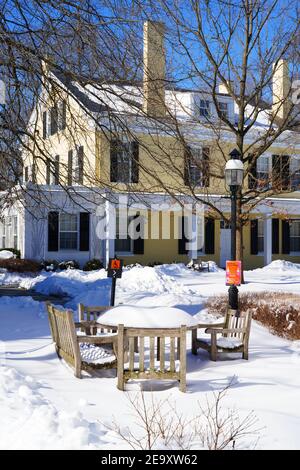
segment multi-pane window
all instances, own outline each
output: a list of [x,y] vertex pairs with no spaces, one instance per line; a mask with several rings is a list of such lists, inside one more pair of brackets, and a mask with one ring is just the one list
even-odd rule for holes
[[300,188],[300,158],[298,158],[292,157],[290,161],[290,167],[291,183],[291,187],[295,190],[299,190]]
[[264,221],[260,219],[259,218],[257,226],[258,230],[258,236],[257,240],[258,248],[258,253],[263,253],[264,251]]
[[290,225],[290,251],[293,252],[300,252],[300,220],[291,220]]
[[202,163],[201,165],[202,159],[202,148],[198,148],[192,147],[190,149],[191,156],[190,157],[190,163],[189,167],[190,175],[190,184],[196,186],[202,186],[202,170],[201,172]]
[[63,100],[59,100],[57,103],[48,110],[47,110],[42,113],[43,127],[43,138],[46,138],[57,133],[58,132],[64,130],[66,126],[66,102]]
[[187,148],[185,175],[185,184],[193,186],[204,187],[209,187],[209,147],[200,147],[192,146]]
[[271,160],[268,156],[264,155],[261,155],[257,160],[257,169],[256,167],[257,175],[256,173],[257,183],[258,187],[265,187],[269,184],[270,176],[270,166]]
[[137,142],[123,142],[115,140],[111,142],[111,151],[110,168],[111,172],[110,176],[111,182],[124,183],[138,183],[139,179],[139,147]]
[[6,248],[6,232],[7,234],[6,220],[4,219],[2,223],[2,248]]
[[[128,217],[127,221],[122,217],[120,215],[118,211],[116,219],[116,232],[115,247],[115,251],[118,253],[129,253],[133,252],[133,241],[130,237],[128,231],[128,227],[130,223],[133,219],[133,217]],[[121,228],[120,224],[125,224]]]
[[67,214],[61,213],[59,217],[59,245],[61,250],[78,250],[78,218],[77,214]]
[[200,99],[199,104],[199,115],[203,117],[208,117],[210,114],[210,103],[208,100]]
[[220,101],[218,104],[221,115],[225,118],[228,119],[229,113],[228,107],[228,103],[223,101]]
[[72,160],[73,172],[72,170],[73,182],[76,184],[83,184],[83,180],[84,162],[84,150],[82,146],[81,146],[76,149],[76,150],[72,155]]

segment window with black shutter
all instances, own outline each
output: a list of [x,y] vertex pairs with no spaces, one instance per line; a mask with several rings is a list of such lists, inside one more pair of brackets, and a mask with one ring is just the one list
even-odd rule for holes
[[178,254],[183,255],[189,254],[188,253],[187,245],[188,239],[186,235],[186,232],[188,228],[188,221],[187,217],[181,216],[183,217],[179,217],[179,230],[178,249]]
[[57,106],[53,106],[50,110],[50,119],[51,125],[50,123],[51,135],[52,135],[56,134],[58,130],[58,110]]
[[210,217],[206,217],[205,220],[205,254],[214,254],[215,252],[215,219],[214,219]]
[[75,159],[73,154],[73,182],[79,184],[83,184],[84,161],[84,150],[83,146],[79,146],[77,150],[75,157]]
[[257,255],[258,253],[258,220],[256,219],[252,219],[250,222],[250,253],[253,255]]
[[50,211],[48,215],[48,250],[49,252],[58,251],[59,239],[59,216],[58,212],[54,211]]
[[80,251],[89,251],[90,228],[90,214],[87,212],[81,212],[80,215],[80,224],[79,243],[79,247]]
[[209,187],[209,174],[210,170],[209,166],[210,148],[208,147],[195,147],[189,146],[185,148],[184,157],[184,181],[185,185],[195,187]]
[[202,187],[209,187],[210,177],[210,161],[209,163],[210,155],[210,148],[208,147],[203,147],[202,150]]
[[47,158],[46,161],[46,185],[50,185],[50,181],[51,167],[51,163],[49,158]]

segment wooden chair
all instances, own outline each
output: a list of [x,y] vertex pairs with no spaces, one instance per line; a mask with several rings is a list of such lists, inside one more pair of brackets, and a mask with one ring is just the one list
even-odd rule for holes
[[[193,330],[192,345],[192,349],[194,353],[199,348],[207,350],[210,354],[211,360],[216,361],[218,352],[242,352],[243,359],[248,360],[248,351],[251,323],[251,315],[250,311],[242,312],[238,315],[236,310],[228,309],[225,319],[225,322],[213,327],[213,325],[205,330],[205,332],[211,335],[207,338],[197,338],[197,330]],[[219,334],[221,337],[217,338]]]
[[[143,379],[178,380],[180,384],[179,388],[182,392],[186,392],[186,325],[176,329],[155,329],[133,328],[125,328],[122,324],[118,326],[118,358],[117,363],[118,389],[123,390],[127,381],[131,379]],[[166,351],[166,338],[170,338],[170,349],[168,355]],[[157,354],[158,337],[159,339],[159,361],[155,361]],[[135,343],[138,342],[138,352],[135,351]],[[146,349],[146,339],[148,340],[149,346],[149,350]],[[129,356],[128,364],[125,364],[127,357],[125,356]],[[175,360],[178,359],[177,368]],[[176,339],[178,340],[176,349]],[[179,351],[175,350],[179,347]]]
[[[100,315],[105,312],[111,308],[110,306],[86,306],[80,303],[78,306],[78,315],[79,321],[80,323],[84,323],[85,325],[82,331],[86,331],[86,334],[96,334],[97,330],[97,326],[96,326],[91,330],[92,326],[96,323]],[[89,322],[90,322],[91,328],[89,328],[88,323]]]
[[[104,332],[99,336],[86,335],[82,334],[77,334],[76,328],[83,329],[83,323],[74,323],[73,314],[71,310],[61,310],[47,302],[46,304],[51,333],[54,342],[57,355],[73,367],[77,378],[81,378],[81,370],[103,369],[116,367],[117,345],[117,335],[110,332]],[[104,357],[101,363],[88,362],[83,359],[80,344],[89,344],[102,346],[111,344],[113,345],[112,352],[108,357]],[[99,326],[95,323],[94,328]],[[99,325],[100,329],[104,328]]]

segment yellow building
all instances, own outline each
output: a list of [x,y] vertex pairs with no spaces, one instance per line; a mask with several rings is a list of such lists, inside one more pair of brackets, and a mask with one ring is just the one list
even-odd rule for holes
[[[39,101],[29,123],[29,129],[35,139],[28,140],[27,151],[23,152],[24,172],[24,188],[16,188],[16,203],[8,209],[0,232],[2,247],[19,247],[23,257],[37,259],[76,260],[81,264],[92,258],[102,259],[105,264],[115,253],[123,258],[125,264],[142,263],[186,262],[191,258],[200,257],[204,260],[212,260],[222,267],[230,256],[230,237],[228,188],[224,184],[224,167],[230,151],[236,146],[234,135],[220,120],[209,92],[165,87],[165,75],[164,27],[161,23],[146,22],[144,28],[144,83],[133,84],[115,83],[81,85],[74,79],[46,69]],[[256,268],[279,258],[300,262],[300,145],[298,132],[285,131],[259,159],[244,182],[244,193],[253,199],[244,206],[246,223],[243,230],[244,264],[246,268]],[[236,106],[223,83],[216,94],[220,108],[229,121],[235,123]],[[271,108],[263,103],[256,124],[247,135],[246,146],[252,144],[258,133],[269,125]],[[274,72],[274,95],[278,96],[286,91],[287,65],[282,61]],[[286,185],[281,193],[274,195],[272,182],[278,171],[282,173]]]

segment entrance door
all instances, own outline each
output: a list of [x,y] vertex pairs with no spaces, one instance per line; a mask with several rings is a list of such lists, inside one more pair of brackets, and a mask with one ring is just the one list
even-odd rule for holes
[[230,260],[231,254],[231,233],[230,224],[224,221],[221,221],[220,224],[220,267],[222,268],[226,268],[226,260]]

